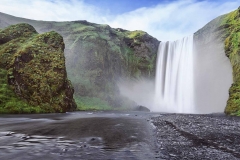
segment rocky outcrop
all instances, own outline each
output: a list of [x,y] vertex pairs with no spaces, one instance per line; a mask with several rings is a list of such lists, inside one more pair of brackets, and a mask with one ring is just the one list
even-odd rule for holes
[[107,104],[108,106],[113,106],[118,107],[123,105],[123,100],[119,99],[119,93],[117,85],[118,80],[122,78],[135,79],[154,77],[155,71],[155,65],[156,57],[159,41],[146,33],[141,31],[129,31],[118,28],[114,29],[107,25],[102,25],[86,22],[88,21],[58,22],[52,22],[36,21],[15,17],[1,13],[0,16],[0,28],[3,28],[11,24],[22,23],[22,22],[30,24],[40,33],[54,30],[63,36],[66,48],[65,47],[66,66],[69,78],[74,86],[75,92],[75,97],[80,100],[86,97],[84,101],[89,99],[89,97],[93,97],[103,101],[103,104]]
[[[38,107],[38,111],[34,110],[28,112],[30,112],[63,112],[75,110],[76,105],[73,99],[73,93],[74,91],[70,81],[67,79],[67,75],[65,66],[64,47],[63,37],[54,31],[42,34],[38,34],[32,26],[27,24],[16,24],[8,27],[1,31],[0,32],[0,66],[2,70],[7,70],[7,85],[11,86],[15,93],[15,97],[20,97],[19,101],[23,101],[26,103],[25,108],[30,107]],[[14,104],[12,107],[14,113],[23,113],[27,111],[20,108],[18,109],[14,109]],[[1,103],[2,110],[5,108],[10,100],[7,100],[3,103]]]

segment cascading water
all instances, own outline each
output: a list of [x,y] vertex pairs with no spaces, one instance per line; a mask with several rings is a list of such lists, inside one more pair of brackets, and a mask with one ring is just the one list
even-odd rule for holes
[[194,103],[193,80],[194,76],[193,75],[193,35],[181,39],[183,40],[179,40],[172,42],[161,42],[159,46],[158,53],[157,66],[156,77],[155,104],[152,110],[157,111],[165,112],[184,113],[194,113]]

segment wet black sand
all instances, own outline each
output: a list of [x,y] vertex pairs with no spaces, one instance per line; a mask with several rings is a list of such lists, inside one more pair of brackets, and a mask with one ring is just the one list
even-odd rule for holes
[[38,160],[42,159],[46,160],[77,159],[113,159],[119,160],[123,159],[128,160],[169,159],[240,159],[240,118],[236,117],[229,117],[222,114],[206,115],[192,115],[170,114],[135,112],[72,112],[74,113],[60,114],[28,115],[0,115],[0,160],[8,159],[17,160]]

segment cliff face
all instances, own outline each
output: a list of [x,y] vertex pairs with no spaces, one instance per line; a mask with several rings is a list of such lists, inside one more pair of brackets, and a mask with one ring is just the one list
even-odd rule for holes
[[[63,38],[57,32],[50,32],[42,34],[38,34],[32,26],[27,24],[16,24],[8,27],[0,31],[0,65],[2,72],[7,74],[3,80],[5,87],[12,95],[0,104],[2,112],[18,113],[60,112],[64,112],[74,110],[76,107],[73,97],[73,88],[70,81],[67,78],[65,66],[65,60],[63,52],[64,48]],[[6,92],[2,92],[0,96],[7,97]],[[25,107],[21,107],[18,103],[23,103]],[[12,93],[13,90],[15,94]]]
[[[152,78],[155,74],[155,67],[157,52],[159,41],[146,33],[141,31],[128,31],[121,29],[114,29],[106,25],[99,25],[85,21],[63,22],[52,22],[36,21],[15,17],[0,13],[0,28],[23,22],[33,25],[39,33],[47,32],[52,30],[56,31],[62,35],[66,46],[65,50],[66,64],[68,75],[75,89],[75,96],[80,109],[88,109],[94,105],[103,109],[114,107],[118,107],[122,105],[122,100],[119,96],[117,82],[122,78],[138,79],[143,78]],[[214,19],[201,29],[194,34],[195,47],[197,51],[195,58],[197,70],[195,76],[197,88],[197,100],[199,111],[211,108],[214,113],[214,106],[225,110],[226,114],[240,115],[240,103],[239,99],[240,95],[240,76],[239,46],[240,42],[239,27],[239,21],[240,9]],[[8,83],[13,85],[16,93],[21,97],[28,100],[34,105],[47,102],[54,100],[62,104],[58,99],[39,98],[39,94],[54,95],[61,92],[53,82],[52,76],[42,80],[41,84],[49,83],[49,87],[39,87],[43,89],[30,88],[31,94],[35,96],[34,98],[20,93],[24,93],[26,86],[35,86],[34,79],[39,81],[43,78],[37,76],[31,77],[31,74],[40,72],[38,69],[47,69],[50,67],[45,64],[48,59],[44,58],[40,61],[34,61],[37,67],[33,68],[33,73],[27,74],[21,73],[29,70],[29,62],[37,56],[42,54],[33,54],[29,56],[27,48],[31,47],[32,52],[45,53],[49,47],[38,48],[38,42],[49,44],[54,49],[55,43],[53,39],[61,39],[60,42],[56,42],[57,47],[63,48],[62,39],[53,32],[45,34],[38,39],[34,39],[35,45],[28,43],[24,44],[22,56],[15,56],[10,62],[8,58],[11,51],[16,52],[14,45],[25,42],[27,40],[17,37],[25,32],[16,32],[10,36],[2,36],[2,30],[0,30],[1,44],[9,43],[8,50],[3,51],[2,59],[0,64],[2,68],[0,74],[4,75],[6,71],[4,68],[11,66],[8,70]],[[63,70],[64,63],[60,62],[57,57],[51,57],[50,59],[54,60],[55,67],[53,67],[54,75],[57,73],[65,73],[56,79],[63,88],[71,88],[70,83],[64,81],[66,74]],[[30,37],[37,34],[35,30],[29,28],[29,35],[23,35]],[[25,80],[27,76],[33,79],[29,81]],[[72,88],[68,92],[67,96],[72,94]],[[10,92],[6,86],[1,86]],[[71,105],[71,100],[66,103]],[[24,75],[20,79],[18,75]],[[55,50],[57,55],[59,50]],[[67,99],[71,99],[70,95]],[[229,89],[229,95],[227,94]],[[13,41],[13,43],[8,42]]]
[[218,17],[207,24],[202,28],[195,33],[194,35],[195,53],[194,58],[195,56],[194,66],[195,70],[194,74],[195,80],[196,107],[199,113],[221,112],[225,109],[227,100],[229,96],[228,91],[232,83],[232,69],[231,64],[228,58],[226,57],[224,49],[224,42],[226,38],[225,31],[221,26],[222,21],[225,15]]
[[137,79],[154,77],[155,71],[156,56],[159,43],[159,41],[146,33],[141,31],[128,31],[121,29],[114,29],[106,25],[99,25],[85,21],[63,22],[54,22],[34,21],[15,17],[3,14],[0,14],[0,28],[2,28],[12,24],[23,22],[30,24],[35,27],[38,32],[47,32],[52,30],[57,32],[63,36],[66,48],[65,47],[66,66],[69,79],[71,80],[75,90],[75,97],[80,106],[80,109],[88,109],[89,105],[95,105],[83,103],[81,102],[88,101],[94,101],[96,104],[110,107],[111,106],[118,107],[122,105],[122,101],[119,97],[119,93],[117,83],[121,78]]
[[[157,51],[158,41],[147,34],[147,33],[139,31],[131,32],[119,29],[113,29],[108,26],[90,24],[84,27],[77,27],[82,30],[69,34],[68,41],[74,42],[69,45],[66,56],[67,58],[67,67],[70,79],[71,79],[76,92],[75,96],[92,97],[97,97],[107,102],[109,106],[117,107],[122,105],[121,101],[119,98],[117,83],[120,78],[133,78],[152,77],[154,76],[156,55]],[[74,22],[78,25],[82,25],[80,22]]]
[[233,83],[230,89],[229,90],[229,98],[227,102],[227,106],[225,110],[226,115],[227,114],[236,115],[240,116],[240,8],[239,6],[238,10],[232,12],[226,15],[223,20],[221,24],[221,28],[224,28],[225,32],[226,39],[225,40],[225,52],[227,57],[229,58],[232,65],[233,73]]
[[[207,67],[201,68],[204,73],[195,79],[199,79],[199,84],[205,84],[199,93],[197,90],[197,97],[203,97],[211,92],[216,96],[211,96],[206,100],[214,102],[206,108],[217,106],[217,107],[221,106],[223,110],[225,109],[225,114],[236,115],[240,115],[240,103],[239,99],[240,95],[240,55],[240,8],[237,10],[232,12],[225,15],[219,17],[210,22],[205,26],[194,34],[194,39],[197,45],[196,45],[198,61],[201,63],[205,63]],[[202,79],[200,78],[209,73],[214,73],[213,81],[206,79]],[[205,106],[203,101],[200,106]],[[210,57],[205,55],[210,54],[212,55]],[[210,97],[214,97],[216,99],[211,99]],[[215,83],[217,85],[214,89]],[[205,90],[202,89],[205,87]],[[198,100],[201,101],[201,99]]]

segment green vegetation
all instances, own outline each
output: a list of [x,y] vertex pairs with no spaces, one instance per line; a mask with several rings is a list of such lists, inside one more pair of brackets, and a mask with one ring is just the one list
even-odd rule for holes
[[65,66],[65,58],[63,52],[64,48],[63,37],[54,31],[42,34],[38,34],[34,28],[27,24],[16,24],[8,27],[0,32],[0,68],[6,71],[7,80],[6,87],[11,87],[15,93],[15,97],[10,93],[10,97],[6,91],[1,94],[7,93],[5,96],[9,96],[2,104],[2,108],[5,108],[0,113],[34,113],[64,112],[74,110],[75,106],[75,103],[73,99],[73,89],[70,82],[67,78]]
[[233,83],[229,90],[229,97],[225,111],[226,114],[235,115],[236,115],[240,116],[240,6],[239,9],[228,14],[223,18],[222,23],[222,28],[224,28],[226,32],[225,48],[225,52],[228,58],[229,58],[232,65],[233,71]]
[[75,100],[77,104],[77,110],[81,111],[92,110],[111,110],[112,108],[107,102],[100,99],[101,98],[93,97],[83,97],[77,96],[79,97],[74,97]]
[[138,30],[134,31],[129,31],[125,32],[127,36],[128,37],[132,39],[140,38],[141,37],[146,34],[148,33]]
[[[80,106],[84,106],[82,110],[97,108],[100,108],[93,104],[91,98],[85,98],[88,97],[94,97],[99,99],[104,106],[111,106],[111,108],[107,107],[105,108],[111,109],[119,108],[125,103],[119,97],[118,87],[116,83],[119,77],[130,78],[153,77],[155,69],[155,63],[157,48],[159,42],[142,31],[135,31],[131,32],[120,29],[113,29],[106,25],[99,25],[80,21],[78,22],[73,22],[69,26],[65,26],[66,28],[63,35],[68,35],[65,40],[67,45],[66,46],[66,65],[69,79],[70,79],[74,87],[76,97],[78,106],[79,106],[81,100],[83,101]],[[156,47],[148,41],[143,37],[145,37],[156,42]],[[69,29],[69,33],[65,32]],[[106,107],[99,107],[104,108]]]
[[[5,23],[0,23],[4,25],[19,22],[19,21],[31,24],[39,31],[44,32],[48,32],[54,30],[63,36],[66,49],[65,48],[66,65],[68,77],[71,81],[75,91],[74,95],[77,97],[95,97],[100,99],[105,103],[115,109],[125,105],[123,100],[119,97],[119,92],[117,86],[117,81],[121,78],[125,78],[134,79],[146,77],[147,78],[154,77],[155,71],[155,62],[157,50],[159,44],[158,40],[152,37],[145,32],[139,31],[129,31],[118,28],[119,29],[114,29],[107,25],[102,25],[86,22],[88,21],[60,22],[53,22],[33,21],[25,19],[13,18],[11,22]],[[49,93],[46,88],[42,87],[43,88],[42,92]],[[44,49],[40,49],[42,53],[48,51]],[[7,58],[9,53],[5,52],[6,53],[5,57]],[[39,34],[35,33],[35,37]],[[25,45],[24,41],[21,45]]]
[[8,85],[7,78],[7,72],[5,69],[1,69],[0,67],[0,113],[14,113],[12,114],[21,113],[45,113],[51,111],[51,108],[43,108],[39,106],[34,106],[30,105],[25,101],[18,97],[15,93],[12,86]]
[[114,108],[108,104],[109,103],[99,98],[95,97],[87,97],[75,96],[74,98],[76,102],[77,106],[77,110],[80,111],[86,111],[91,110],[96,111],[109,110],[122,111],[126,111],[130,109],[128,99],[126,99],[122,105],[118,107],[114,107]]

